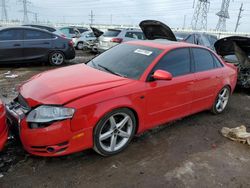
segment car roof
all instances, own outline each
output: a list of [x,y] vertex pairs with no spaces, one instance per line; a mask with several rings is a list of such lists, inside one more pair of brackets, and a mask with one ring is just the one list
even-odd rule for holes
[[164,50],[172,48],[189,47],[197,47],[204,48],[208,49],[205,47],[189,43],[184,42],[168,41],[170,40],[161,39],[157,39],[155,40],[147,40],[133,41],[125,42],[128,44],[140,45],[145,46],[156,48],[162,49]]
[[48,33],[49,34],[53,34],[53,33],[48,31],[44,29],[40,29],[35,27],[25,26],[12,26],[10,27],[2,27],[1,26],[0,31],[2,31],[6,29],[26,29],[39,31]]

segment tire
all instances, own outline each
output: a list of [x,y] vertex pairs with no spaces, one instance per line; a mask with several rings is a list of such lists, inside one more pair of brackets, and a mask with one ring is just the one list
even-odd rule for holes
[[226,108],[229,101],[230,96],[231,92],[230,88],[227,86],[226,86],[222,88],[218,94],[211,110],[212,113],[215,114],[220,114],[224,112]]
[[59,51],[55,51],[51,53],[50,52],[49,59],[49,63],[54,66],[59,66],[65,63],[65,57],[63,53]]
[[78,50],[83,50],[84,46],[83,48],[83,42],[78,42],[76,48]]
[[103,156],[111,156],[119,153],[125,149],[129,144],[134,136],[136,128],[136,119],[132,111],[126,108],[122,108],[113,111],[107,114],[100,120],[95,128],[94,135],[94,150],[98,153]]

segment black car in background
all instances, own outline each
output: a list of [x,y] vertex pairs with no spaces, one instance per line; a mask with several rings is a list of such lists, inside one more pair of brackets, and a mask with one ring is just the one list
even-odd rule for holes
[[209,48],[213,50],[215,50],[214,46],[215,42],[219,39],[216,36],[205,33],[200,33],[196,32],[192,33],[184,32],[174,32],[175,35],[177,40],[180,41],[186,42],[190,43],[204,46]]
[[22,27],[16,27],[0,28],[0,63],[7,62],[20,62],[43,61],[48,62],[53,65],[61,65],[67,60],[74,59],[75,55],[75,51],[73,45],[73,43],[70,39],[64,38],[56,34],[47,31],[42,29],[20,26]]

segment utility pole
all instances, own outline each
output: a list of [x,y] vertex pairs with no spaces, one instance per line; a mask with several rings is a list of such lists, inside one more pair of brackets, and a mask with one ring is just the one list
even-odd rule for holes
[[92,26],[94,21],[94,16],[96,15],[94,15],[92,10],[91,9],[91,14],[89,15],[90,17],[90,26]]
[[113,15],[111,13],[110,20],[111,26],[113,23]]
[[193,30],[207,30],[207,17],[209,10],[210,4],[210,0],[198,0],[196,5],[192,20],[191,25]]
[[28,13],[30,13],[30,11],[28,11],[28,4],[32,3],[31,2],[27,0],[20,0],[23,5],[23,11],[22,9],[23,15],[23,23],[28,23],[29,22]]
[[38,23],[38,13],[34,13],[35,21],[35,23]]
[[238,16],[236,25],[235,30],[236,33],[238,28],[238,27],[240,24],[240,22],[239,22],[242,17],[241,15],[242,11],[244,11],[243,7],[243,3],[241,3],[241,7],[240,7]]
[[229,8],[230,0],[222,0],[221,10],[216,14],[219,18],[216,28],[217,31],[226,31],[226,19],[229,19],[230,18],[228,10]]
[[0,5],[2,8],[2,13],[1,20],[3,21],[7,21],[8,19],[7,8],[6,4],[6,0],[1,0],[1,5]]
[[188,15],[184,15],[183,26],[182,30],[183,28],[183,31],[186,27],[186,16]]

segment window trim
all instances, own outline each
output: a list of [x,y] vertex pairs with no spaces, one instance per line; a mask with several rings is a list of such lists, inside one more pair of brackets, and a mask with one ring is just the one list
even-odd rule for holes
[[172,49],[166,52],[163,55],[154,66],[150,71],[148,75],[147,76],[146,82],[151,82],[155,80],[152,80],[151,76],[153,75],[154,71],[153,71],[158,64],[164,57],[170,53],[170,52],[175,51],[182,49],[187,49],[189,53],[190,65],[190,72],[186,74],[175,76],[172,77],[175,78],[176,78],[189,75],[195,73],[192,71],[194,71],[193,67],[194,68],[192,61],[191,52],[190,47],[179,47]]
[[[213,58],[214,64],[216,69],[217,68],[223,68],[224,66],[224,65],[221,61],[220,59],[219,61],[219,59],[216,55],[211,52],[210,53]],[[218,67],[215,61],[215,58],[221,65],[221,67]]]

